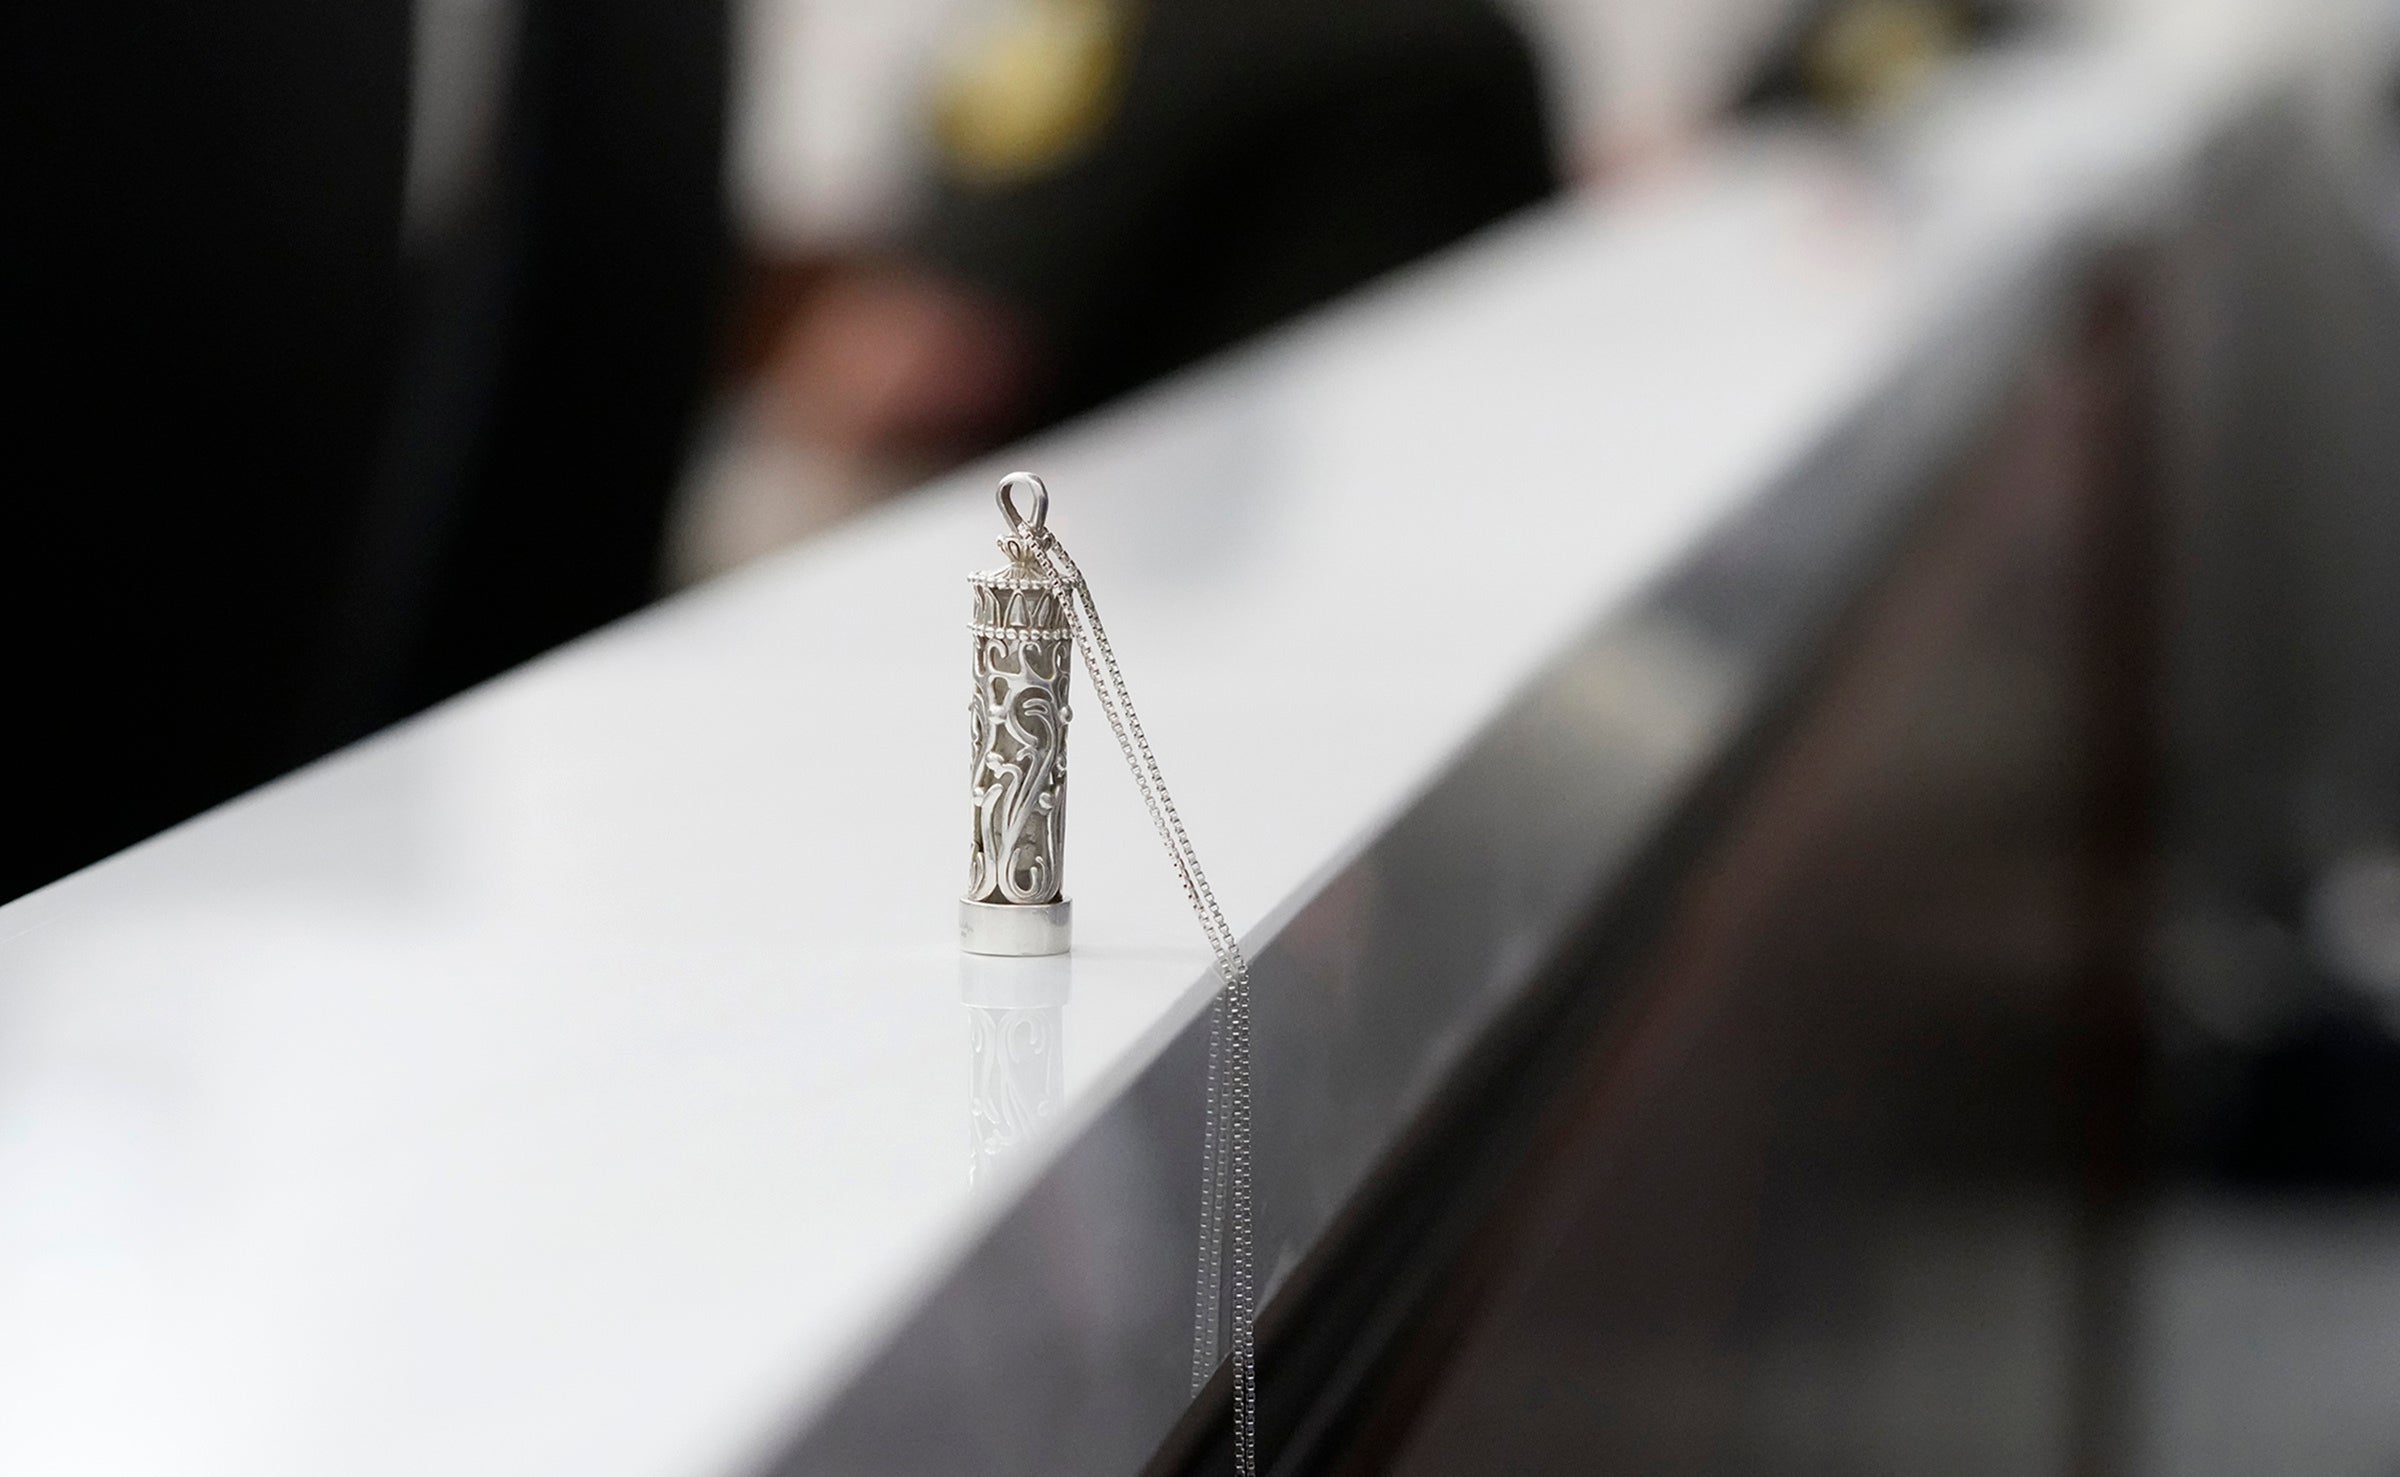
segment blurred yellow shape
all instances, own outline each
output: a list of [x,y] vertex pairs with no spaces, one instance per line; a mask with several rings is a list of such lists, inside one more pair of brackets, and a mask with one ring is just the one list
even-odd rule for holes
[[1942,64],[1964,49],[1968,36],[1964,20],[1953,6],[1933,0],[1854,0],[1838,6],[1822,25],[1805,55],[1804,70],[1809,86],[1826,105],[1842,115],[1856,116],[1890,107],[1916,92]]
[[1108,0],[1020,0],[946,67],[936,93],[935,135],[950,166],[961,177],[996,183],[1031,177],[1057,166],[1102,131],[1112,115],[1122,77],[1127,27],[1121,5]]

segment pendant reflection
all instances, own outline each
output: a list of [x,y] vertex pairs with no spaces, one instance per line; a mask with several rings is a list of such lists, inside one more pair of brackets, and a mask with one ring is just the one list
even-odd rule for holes
[[967,1016],[970,1067],[968,1181],[971,1188],[987,1184],[1003,1165],[1055,1122],[1064,1100],[1063,1014],[1070,995],[1071,955],[1017,958],[961,955],[961,992]]

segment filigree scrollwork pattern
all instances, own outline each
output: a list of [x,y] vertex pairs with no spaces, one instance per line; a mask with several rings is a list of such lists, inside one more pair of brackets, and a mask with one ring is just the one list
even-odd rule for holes
[[1009,568],[975,577],[973,631],[975,692],[970,701],[973,820],[966,899],[973,902],[1043,905],[1061,897],[1065,812],[1067,704],[1072,645],[1055,588],[1035,570],[1012,559]]

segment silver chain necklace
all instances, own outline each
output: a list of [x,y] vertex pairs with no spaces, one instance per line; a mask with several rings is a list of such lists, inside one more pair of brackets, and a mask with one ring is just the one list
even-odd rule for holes
[[[1084,576],[1046,524],[1049,495],[1041,478],[1020,471],[1002,479],[996,497],[1012,533],[1061,594],[1060,605],[1097,697],[1215,960],[1223,988],[1211,1009],[1207,1062],[1201,1222],[1196,1254],[1192,1381],[1195,1392],[1212,1376],[1220,1360],[1220,1288],[1230,1317],[1233,1372],[1235,1466],[1239,1477],[1255,1477],[1257,1466],[1251,1135],[1251,1040],[1250,985],[1246,959],[1205,877],[1134,708],[1121,669]],[[1020,514],[1013,497],[1020,488],[1030,494],[1031,514]]]

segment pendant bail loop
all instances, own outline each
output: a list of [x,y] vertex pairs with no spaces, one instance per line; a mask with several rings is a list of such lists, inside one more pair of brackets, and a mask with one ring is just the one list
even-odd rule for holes
[[[1012,532],[1021,536],[1037,534],[1044,531],[1049,504],[1049,495],[1046,485],[1040,477],[1030,472],[1018,471],[1005,476],[996,488],[996,501]],[[1031,489],[1032,509],[1030,517],[1020,514],[1013,495],[1020,485]]]

